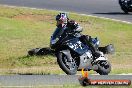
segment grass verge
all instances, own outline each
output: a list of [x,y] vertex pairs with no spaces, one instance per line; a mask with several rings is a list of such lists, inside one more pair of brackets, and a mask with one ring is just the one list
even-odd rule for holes
[[[0,6],[0,58],[0,74],[18,73],[29,74],[45,74],[64,73],[59,68],[57,63],[55,57],[48,55],[49,56],[35,57],[37,56],[32,57],[28,57],[27,55],[27,51],[33,48],[44,47],[48,47],[49,43],[50,37],[56,27],[55,24],[55,18],[54,18],[58,13],[57,11],[41,10],[36,10],[24,8],[18,8],[12,7]],[[76,19],[76,20],[84,29],[83,33],[94,37],[98,36],[101,42],[101,46],[107,45],[107,44],[111,43],[115,45],[116,53],[113,55],[108,55],[108,57],[112,65],[112,70],[111,74],[120,73],[132,73],[132,64],[131,66],[132,58],[132,29],[132,25],[130,24],[124,24],[126,23],[112,21],[98,18],[86,16],[82,16],[74,13],[69,13],[70,18],[72,19]],[[45,68],[50,68],[53,70],[46,71]]]

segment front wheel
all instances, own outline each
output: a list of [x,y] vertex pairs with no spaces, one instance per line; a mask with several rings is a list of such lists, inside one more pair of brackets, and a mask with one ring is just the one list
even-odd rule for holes
[[107,61],[98,61],[97,63],[98,69],[99,70],[95,71],[101,75],[108,75],[110,73],[111,69],[111,64]]
[[[69,75],[73,75],[77,73],[77,65],[75,59],[71,57],[71,58],[68,57],[72,55],[69,55],[66,54],[62,52],[64,51],[59,51],[57,54],[57,61],[60,67],[65,73]],[[67,53],[68,51],[69,53],[67,54],[71,54],[70,53],[70,52],[71,51],[67,50],[66,49]],[[70,62],[69,60],[70,58]]]

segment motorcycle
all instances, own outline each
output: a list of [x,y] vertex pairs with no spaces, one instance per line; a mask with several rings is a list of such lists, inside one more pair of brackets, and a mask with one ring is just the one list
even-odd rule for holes
[[75,33],[66,33],[66,35],[62,37],[61,35],[59,39],[54,36],[56,32],[55,31],[51,37],[50,44],[55,53],[56,58],[57,56],[57,61],[60,67],[65,73],[69,75],[73,75],[75,74],[82,69],[89,70],[93,70],[100,74],[101,75],[108,75],[110,73],[111,69],[111,65],[106,56],[104,55],[106,54],[115,52],[114,51],[114,46],[111,44],[104,47],[99,47],[99,42],[98,38],[92,38],[90,42],[94,44],[94,46],[98,48],[98,52],[100,53],[100,56],[97,58],[94,57],[90,48],[91,47],[87,45],[80,40],[80,38],[75,36],[77,34]]
[[132,12],[132,0],[119,0],[119,4],[122,10],[127,14],[129,13],[127,12]]

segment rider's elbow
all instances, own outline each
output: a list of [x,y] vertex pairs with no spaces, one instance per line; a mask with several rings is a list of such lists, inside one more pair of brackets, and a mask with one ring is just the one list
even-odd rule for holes
[[84,29],[80,26],[78,26],[75,31],[78,32],[82,32],[83,30]]

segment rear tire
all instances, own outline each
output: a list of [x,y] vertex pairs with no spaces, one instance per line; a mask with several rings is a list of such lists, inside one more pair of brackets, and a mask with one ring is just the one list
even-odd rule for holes
[[108,75],[110,73],[111,69],[111,64],[107,61],[100,61],[97,63],[98,69],[99,70],[95,71],[101,75]]
[[120,8],[126,13],[124,14],[129,14],[127,9],[126,9],[122,7]]
[[121,8],[125,13],[126,14],[130,14],[127,12],[129,12],[126,7],[123,3],[125,2],[121,0],[119,0],[119,3]]
[[[59,51],[57,54],[57,61],[61,69],[68,75],[75,75],[77,72],[77,65],[74,59],[72,57],[72,60],[74,60],[73,63],[69,62],[65,62],[66,60],[67,59],[68,59],[66,55],[63,53]],[[65,64],[68,63],[69,63],[74,66],[73,67],[72,69],[68,68],[69,67]]]

